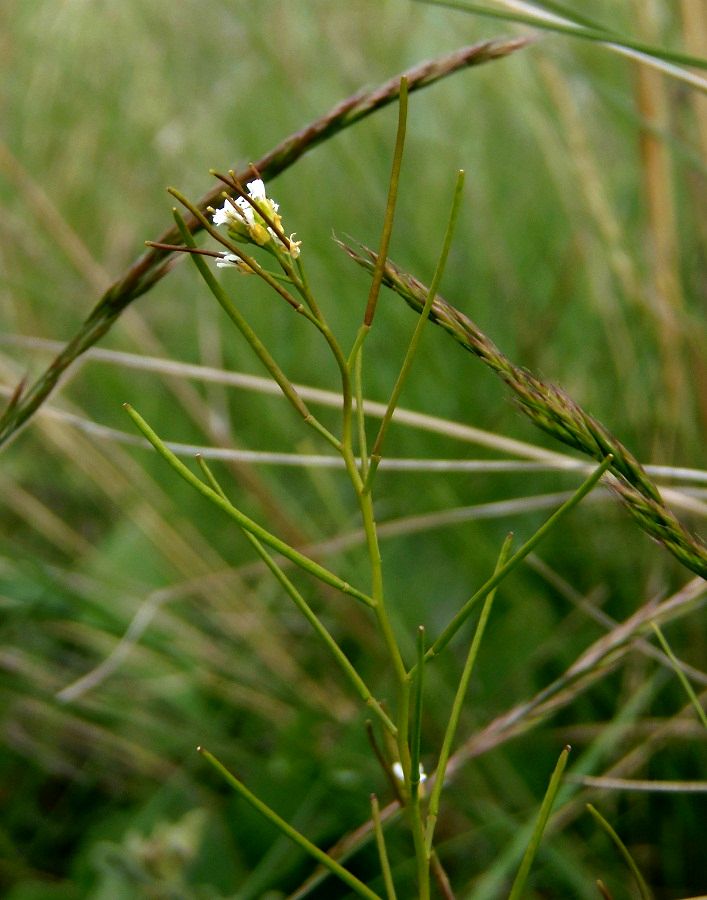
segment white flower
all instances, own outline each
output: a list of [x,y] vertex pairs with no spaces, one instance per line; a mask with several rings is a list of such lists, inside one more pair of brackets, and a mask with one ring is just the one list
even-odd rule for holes
[[[404,775],[402,766],[400,762],[395,762],[392,767],[392,771],[397,780],[404,783]],[[422,764],[419,764],[419,773],[420,777],[419,780],[421,784],[427,780],[427,776],[423,768]]]
[[243,220],[243,215],[241,210],[235,206],[232,200],[230,198],[226,199],[223,207],[213,212],[212,220],[216,226],[223,225],[241,224]]
[[247,184],[248,193],[251,198],[256,201],[263,201],[267,199],[264,183],[261,179],[257,179]]
[[288,252],[293,260],[298,258],[300,254],[300,248],[302,241],[294,241],[295,233],[291,233],[288,240],[289,246]]
[[234,267],[244,274],[252,274],[253,272],[250,266],[239,257],[232,253],[225,253],[216,259],[216,266],[220,268],[227,268]]
[[[273,217],[279,208],[279,204],[271,199],[267,198],[264,184],[261,179],[257,179],[247,184],[247,194],[249,198],[257,204],[261,204],[265,211],[270,213]],[[239,196],[235,201],[238,211],[243,219],[248,225],[252,225],[256,223],[256,213],[253,206],[247,198]]]
[[[296,259],[300,254],[301,241],[295,241],[293,233],[288,240],[283,235],[278,203],[268,197],[262,179],[257,179],[247,184],[246,196],[239,196],[235,199],[227,197],[222,207],[217,210],[210,209],[214,226],[226,225],[232,238],[237,241],[243,241],[264,246],[274,239],[282,243],[292,259]],[[267,215],[267,221],[261,213]]]
[[234,254],[230,253],[226,253],[217,258],[216,264],[218,268],[237,267],[242,260]]

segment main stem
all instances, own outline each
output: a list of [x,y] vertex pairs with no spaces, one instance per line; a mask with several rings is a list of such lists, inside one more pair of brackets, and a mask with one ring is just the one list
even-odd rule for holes
[[[409,739],[410,699],[411,679],[405,667],[385,603],[381,557],[371,494],[364,489],[363,482],[351,453],[350,468],[355,480],[359,505],[362,516],[371,570],[371,596],[374,601],[374,610],[383,639],[391,661],[397,682],[398,696],[396,724],[398,728],[396,738],[399,757],[408,790],[411,782],[411,757]],[[428,857],[426,852],[424,828],[418,795],[411,790],[408,802],[408,808],[415,852],[420,900],[429,900],[430,892]]]

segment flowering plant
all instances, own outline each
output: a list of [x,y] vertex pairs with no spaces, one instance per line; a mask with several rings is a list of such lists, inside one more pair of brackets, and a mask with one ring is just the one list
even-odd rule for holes
[[[375,317],[381,285],[390,283],[387,261],[403,146],[407,85],[401,82],[400,120],[381,242],[372,264],[373,278],[362,320],[351,349],[344,348],[334,333],[307,280],[299,253],[300,242],[284,234],[278,203],[269,197],[262,179],[257,178],[244,186],[235,174],[216,175],[229,189],[220,208],[206,207],[210,218],[173,188],[171,192],[225,250],[217,251],[198,248],[185,220],[175,210],[175,218],[184,246],[152,245],[190,253],[207,286],[305,423],[322,437],[341,459],[360,513],[370,572],[368,589],[358,588],[285,542],[244,514],[230,499],[203,458],[199,457],[202,478],[182,463],[134,409],[127,412],[144,435],[182,477],[236,522],[270,571],[325,645],[374,720],[368,736],[395,798],[393,803],[405,809],[412,837],[419,899],[429,900],[432,877],[440,889],[448,882],[435,848],[435,832],[445,777],[463,701],[498,583],[523,559],[538,540],[596,484],[609,464],[606,460],[537,532],[511,556],[510,535],[501,548],[495,571],[428,646],[423,625],[418,628],[416,660],[406,662],[391,620],[385,588],[373,496],[386,435],[428,318],[436,320],[433,305],[448,255],[462,194],[464,172],[459,173],[436,271],[429,290],[425,289],[419,317],[376,435],[369,449],[363,400],[362,368],[365,344]],[[332,430],[317,418],[202,257],[215,257],[217,267],[232,267],[257,275],[323,336],[340,372],[342,397],[340,428]],[[376,697],[350,659],[281,566],[280,557],[362,605],[374,617],[397,697],[393,710]],[[483,610],[462,673],[434,772],[428,776],[421,760],[421,732],[425,667],[441,652],[483,601]],[[379,898],[364,882],[280,818],[203,747],[200,751],[238,793],[357,894],[372,900]],[[382,870],[387,883],[393,885],[382,826],[383,811],[374,795],[371,804],[372,826],[376,834]],[[243,249],[246,244],[266,251],[276,259],[282,273],[271,273]],[[563,750],[545,801],[549,809],[568,755]],[[519,887],[526,876],[520,870],[516,883]],[[538,819],[538,839],[545,820]]]

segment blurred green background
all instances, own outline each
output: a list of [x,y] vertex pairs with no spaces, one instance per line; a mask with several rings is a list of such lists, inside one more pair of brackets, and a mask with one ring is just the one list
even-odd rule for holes
[[[91,422],[133,434],[120,404],[132,403],[166,439],[208,446],[326,453],[280,399],[200,380],[146,357],[262,375],[189,264],[180,265],[123,315],[99,347],[131,355],[84,359],[1,458],[0,577],[0,890],[9,898],[250,898],[287,896],[311,873],[312,864],[218,782],[194,748],[205,744],[282,815],[325,848],[367,820],[372,790],[387,800],[385,781],[365,738],[365,712],[239,533],[149,451],[88,430]],[[465,203],[441,292],[475,320],[514,361],[561,385],[647,463],[704,468],[707,401],[705,342],[707,97],[692,86],[594,44],[538,32],[538,41],[510,58],[458,74],[412,97],[392,258],[425,282],[432,277],[457,168],[466,169]],[[170,222],[169,184],[196,200],[212,185],[208,170],[246,164],[362,86],[373,86],[424,59],[482,39],[529,33],[527,28],[405,0],[214,2],[5,0],[0,9],[1,377],[9,392],[22,376],[37,377],[52,358],[45,341],[68,341],[105,289]],[[460,764],[443,806],[439,851],[461,897],[503,897],[518,861],[517,834],[534,816],[561,746],[573,744],[572,781],[534,869],[531,897],[597,897],[596,878],[603,878],[615,898],[637,897],[621,858],[583,810],[587,799],[599,807],[627,843],[659,898],[705,894],[705,737],[671,669],[633,648],[549,714]],[[551,683],[608,630],[587,609],[624,621],[642,605],[680,590],[692,576],[642,533],[608,494],[596,494],[501,589],[462,721],[460,744]],[[538,497],[578,485],[577,473],[381,473],[377,501],[379,521],[399,525],[382,546],[394,626],[410,655],[418,623],[434,636],[489,573],[506,532],[526,539],[548,514]],[[336,333],[348,347],[362,315],[369,284],[332,242],[332,231],[375,245],[380,233],[396,124],[391,107],[320,146],[268,186],[301,246],[312,285]],[[354,503],[341,472],[238,464],[215,466],[231,495],[244,510],[298,547],[318,543],[317,558],[355,585],[366,575]],[[502,384],[431,326],[402,398],[404,407],[561,452],[517,412]],[[292,380],[335,391],[337,374],[318,335],[254,281],[226,271],[222,277]],[[707,20],[703,2],[587,2],[569,4],[624,35],[706,56]],[[370,618],[349,600],[296,575],[297,582],[381,698],[392,686]],[[385,293],[367,347],[366,396],[385,402],[416,320],[398,297]],[[507,452],[401,424],[390,431],[386,453],[403,457],[507,459]],[[463,639],[430,670],[422,758],[432,767],[465,651]],[[675,653],[692,666],[696,691],[707,686],[703,598],[697,589],[689,614],[664,627]],[[580,777],[609,775],[693,783],[693,791],[635,792],[590,787]],[[704,533],[705,492],[695,478],[676,482],[676,511],[689,526]],[[412,850],[400,826],[391,829],[391,851],[404,896],[412,896]],[[350,862],[379,891],[375,852],[367,845]],[[450,524],[432,514],[509,500],[516,509],[487,507]],[[306,896],[345,897],[347,891],[329,879]],[[423,531],[406,517],[433,515]]]

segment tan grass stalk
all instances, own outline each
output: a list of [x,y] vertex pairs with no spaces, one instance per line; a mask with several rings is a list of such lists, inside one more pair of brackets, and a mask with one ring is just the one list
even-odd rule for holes
[[[635,71],[636,105],[644,126],[640,134],[640,146],[646,214],[646,224],[651,272],[652,311],[655,317],[656,336],[660,349],[662,372],[666,395],[661,405],[662,418],[669,434],[673,432],[677,421],[684,421],[689,412],[685,362],[684,301],[680,273],[680,254],[674,176],[670,150],[663,135],[670,132],[671,108],[672,99],[662,76],[638,64]],[[634,7],[641,27],[648,39],[658,34],[657,18],[659,13],[656,3],[634,0]]]
[[[496,373],[513,391],[521,409],[536,425],[557,439],[599,461],[610,454],[614,457],[609,471],[615,476],[612,485],[642,529],[661,543],[688,568],[707,579],[707,546],[685,529],[664,502],[657,487],[631,452],[597,420],[586,412],[560,388],[542,381],[527,370],[513,364],[467,316],[437,294],[430,312],[429,319],[444,328],[454,339]],[[428,290],[426,286],[387,260],[384,269],[383,282],[398,294],[418,313],[423,309]],[[342,248],[359,264],[371,271],[377,259],[375,252],[362,246],[362,254],[342,243]]]

